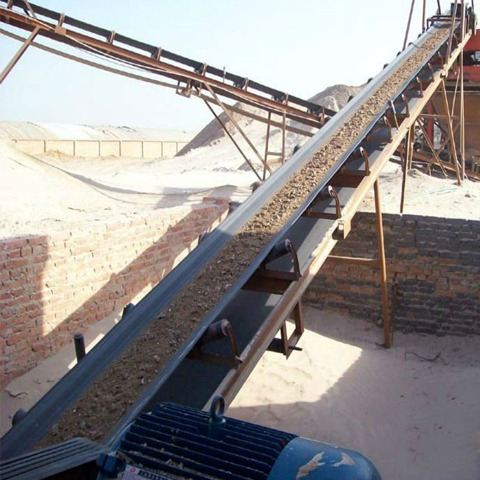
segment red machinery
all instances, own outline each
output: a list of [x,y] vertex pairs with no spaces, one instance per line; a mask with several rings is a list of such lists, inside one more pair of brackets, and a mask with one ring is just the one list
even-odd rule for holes
[[463,57],[464,67],[464,82],[474,82],[480,84],[480,31],[477,31],[475,35],[469,40],[464,49]]

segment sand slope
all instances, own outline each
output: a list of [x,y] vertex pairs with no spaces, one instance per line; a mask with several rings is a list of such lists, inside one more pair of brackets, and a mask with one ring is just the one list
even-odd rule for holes
[[228,413],[234,417],[291,432],[328,443],[339,444],[361,451],[375,463],[386,480],[428,479],[437,480],[472,480],[480,477],[480,338],[439,337],[396,334],[393,349],[386,350],[378,346],[382,334],[380,329],[364,321],[306,308],[306,332],[301,340],[302,352],[294,352],[288,360],[278,354],[267,352],[234,401]]

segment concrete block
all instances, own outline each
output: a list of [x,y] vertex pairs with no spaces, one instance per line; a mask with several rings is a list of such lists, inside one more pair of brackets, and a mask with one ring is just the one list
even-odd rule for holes
[[113,156],[116,157],[120,157],[120,141],[118,140],[113,140],[109,141],[101,141],[100,144],[100,156],[103,157]]
[[39,155],[45,153],[45,140],[35,140],[17,139],[15,143],[16,148],[25,153],[32,155]]
[[163,142],[161,141],[144,141],[143,144],[143,158],[162,158],[163,156]]
[[100,155],[100,141],[92,140],[75,140],[75,156],[81,157],[85,157],[98,158]]
[[45,140],[45,152],[52,151],[56,151],[66,155],[75,156],[74,145],[74,140]]
[[143,158],[143,150],[142,141],[130,140],[128,141],[121,141],[121,149],[120,156],[130,158]]
[[166,141],[168,142],[163,142],[163,158],[171,158],[175,156],[178,152],[177,146],[177,142],[170,142]]

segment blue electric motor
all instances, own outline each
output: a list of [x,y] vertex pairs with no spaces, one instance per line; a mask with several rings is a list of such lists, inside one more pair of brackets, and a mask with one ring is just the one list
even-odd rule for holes
[[366,458],[357,452],[299,437],[291,434],[245,422],[223,416],[224,402],[222,397],[217,397],[212,404],[210,414],[187,407],[169,403],[161,403],[150,413],[140,415],[127,429],[116,444],[112,453],[100,455],[97,462],[99,470],[98,480],[121,478],[125,480],[175,480],[180,479],[215,480],[381,480],[380,475],[374,465]]

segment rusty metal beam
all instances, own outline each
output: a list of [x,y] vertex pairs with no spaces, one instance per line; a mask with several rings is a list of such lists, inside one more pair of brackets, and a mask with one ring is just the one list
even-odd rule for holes
[[437,153],[431,140],[424,127],[422,123],[417,119],[416,123],[419,127],[420,128],[429,148],[430,148],[431,151],[433,155],[432,160],[428,165],[428,171],[430,171],[431,164],[435,162],[441,169],[445,177],[447,177],[447,174],[444,168],[440,158]]
[[[64,52],[42,44],[32,41],[31,46],[55,55],[89,66],[118,75],[171,89],[176,89],[177,85],[170,83],[164,82],[151,78],[131,73],[126,71],[111,67]],[[224,104],[227,109],[234,112],[263,123],[268,123],[266,118],[233,105]],[[310,131],[301,129],[287,124],[285,128],[287,131],[309,137],[315,135]],[[25,42],[27,39],[6,30],[0,28],[0,33],[18,41]],[[194,96],[215,105],[219,105],[214,99],[201,93],[196,93]],[[271,126],[282,128],[282,123],[271,120]],[[271,111],[266,111],[271,115]]]
[[448,98],[446,92],[445,81],[442,77],[442,80],[440,84],[443,102],[447,116],[447,124],[451,150],[457,177],[457,181],[459,185],[462,183],[458,162],[458,160],[455,142],[454,134],[452,126],[452,121],[449,110]]
[[232,123],[237,129],[249,146],[253,151],[264,166],[265,169],[271,174],[271,169],[258,151],[254,144],[251,141],[238,123],[233,116],[218,97],[214,91],[211,86],[206,83],[205,82],[205,86],[212,96],[218,103],[218,104],[223,110],[229,119]]
[[452,49],[452,45],[454,33],[454,26],[455,22],[454,22],[456,14],[458,0],[455,0],[453,6],[451,16],[451,20],[450,24],[451,24],[450,30],[450,34],[448,42],[447,53],[446,58],[449,59],[451,54]]
[[[60,27],[51,23],[24,15],[0,6],[0,20],[19,28],[30,31],[38,28],[38,34],[86,51],[108,55],[121,60],[127,61],[138,67],[146,69],[152,73],[159,74],[179,81],[196,82],[200,84],[208,84],[215,93],[240,101],[246,101],[281,114],[285,113],[290,118],[310,126],[320,128],[324,122],[320,116],[288,103],[271,99],[246,89],[231,85],[196,71],[192,71],[163,61],[162,57],[153,55],[150,57],[109,42],[110,37],[105,41],[65,27],[65,23]],[[129,45],[138,46],[143,48],[152,47],[139,42],[129,41]],[[90,27],[91,31],[103,29],[76,21],[86,27]],[[115,40],[127,38],[117,34]]]
[[413,13],[414,6],[415,4],[415,0],[411,0],[411,4],[410,9],[405,35],[403,44],[402,51],[405,50],[407,44],[410,27]]
[[378,178],[374,184],[375,209],[376,213],[377,240],[378,242],[379,258],[382,298],[382,311],[384,335],[384,344],[386,348],[391,348],[391,333],[388,300],[388,289],[387,272],[385,251],[383,225],[379,184]]
[[[265,152],[264,156],[265,160],[265,164],[267,164],[268,160],[269,143],[270,139],[271,118],[271,112],[268,112],[267,130],[265,140]],[[266,168],[264,165],[263,176],[263,180],[264,178],[265,180],[267,171],[266,172]]]
[[7,65],[0,75],[0,84],[2,84],[5,79],[23,55],[29,46],[38,34],[41,28],[36,27],[17,52],[11,60]]
[[[460,55],[459,61],[460,65],[460,75],[459,79],[460,83],[460,143],[461,169],[461,177],[462,181],[465,180],[465,115],[465,111],[464,80],[464,68],[463,55]],[[462,0],[461,13],[461,38],[463,41],[465,34],[465,0]]]
[[[427,155],[421,152],[414,152],[413,158],[418,161],[428,163],[431,161],[431,158]],[[476,171],[468,170],[466,175],[467,177],[475,180],[480,181],[480,174],[475,172]],[[456,169],[452,164],[442,161],[442,165],[444,169],[455,174],[456,174]]]
[[207,107],[211,112],[222,127],[225,132],[239,152],[255,174],[259,180],[262,180],[261,176],[259,175],[254,166],[245,154],[242,149],[233,137],[224,123],[221,119],[205,99],[205,103]]

